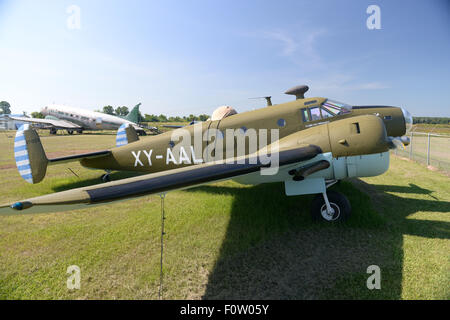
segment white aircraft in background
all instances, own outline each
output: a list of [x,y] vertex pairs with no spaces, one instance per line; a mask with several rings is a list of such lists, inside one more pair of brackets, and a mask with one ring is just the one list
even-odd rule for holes
[[[121,117],[83,109],[60,105],[49,105],[44,107],[41,112],[45,117],[44,119],[8,116],[9,118],[18,121],[32,123],[36,125],[36,127],[49,129],[51,134],[56,134],[57,130],[66,130],[70,134],[76,132],[81,134],[85,130],[116,130],[123,124],[128,124],[132,125],[139,135],[145,135],[144,127],[137,125],[140,104],[137,104],[126,117]],[[154,130],[157,128],[149,127],[150,130]]]

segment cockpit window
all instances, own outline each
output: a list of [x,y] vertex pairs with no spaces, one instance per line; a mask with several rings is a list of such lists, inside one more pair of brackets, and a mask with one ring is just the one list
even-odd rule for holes
[[319,107],[312,107],[311,109],[310,107],[311,121],[320,120],[321,118],[320,111]]
[[330,100],[329,99],[325,101],[322,106],[327,109],[331,111],[336,115],[340,115],[342,114],[349,113],[352,108],[350,105],[336,101]]
[[306,122],[315,121],[329,118],[344,114],[351,112],[352,107],[344,103],[339,102],[331,100],[326,100],[322,105],[318,106],[312,106],[308,108],[301,109],[303,121]]
[[311,121],[311,120],[309,116],[308,109],[304,108],[306,109],[302,109],[302,117],[304,122],[306,122]]
[[321,108],[322,118],[327,118],[332,117],[336,115],[336,113],[334,113],[328,109],[322,106]]

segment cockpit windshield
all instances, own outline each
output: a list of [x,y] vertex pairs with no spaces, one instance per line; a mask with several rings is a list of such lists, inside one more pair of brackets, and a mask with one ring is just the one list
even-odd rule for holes
[[345,114],[350,113],[352,108],[351,106],[344,103],[339,102],[331,100],[327,100],[321,105],[314,105],[307,108],[301,109],[303,121],[306,122],[321,120]]
[[349,113],[352,108],[350,105],[336,101],[327,99],[323,104],[322,107],[328,111],[329,111],[335,115],[339,115],[347,113]]

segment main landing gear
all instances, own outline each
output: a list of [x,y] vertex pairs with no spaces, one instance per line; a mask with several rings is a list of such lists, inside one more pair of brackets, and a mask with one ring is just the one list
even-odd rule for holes
[[[351,211],[351,206],[349,201],[346,196],[338,192],[330,190],[325,192],[321,194],[317,194],[313,200],[311,204],[311,213],[312,219],[317,221],[338,222],[342,222],[346,220],[350,217]],[[338,181],[335,181],[327,185],[327,188],[332,185]]]
[[[83,132],[83,130],[82,129],[78,129],[75,131],[79,134],[82,134]],[[67,131],[69,135],[73,135],[74,131],[75,130],[67,130]]]
[[110,175],[111,171],[107,170],[106,169],[106,173],[101,176],[101,179],[104,183],[112,181],[111,180]]

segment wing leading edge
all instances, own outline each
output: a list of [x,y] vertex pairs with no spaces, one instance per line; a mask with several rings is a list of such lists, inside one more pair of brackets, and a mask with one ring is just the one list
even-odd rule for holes
[[9,116],[10,119],[22,122],[41,124],[56,127],[54,128],[65,129],[81,129],[82,127],[76,124],[66,120],[41,119],[36,118],[18,117]]
[[[108,183],[75,189],[37,197],[6,205],[0,206],[0,215],[25,213],[56,212],[84,208],[105,203],[154,194],[164,193],[171,190],[187,188],[211,182],[228,179],[255,172],[271,164],[262,164],[257,155],[251,155],[242,159],[242,163],[226,163],[225,161],[202,164],[125,179]],[[311,159],[323,151],[317,146],[310,145],[305,147],[279,151],[279,167]]]

